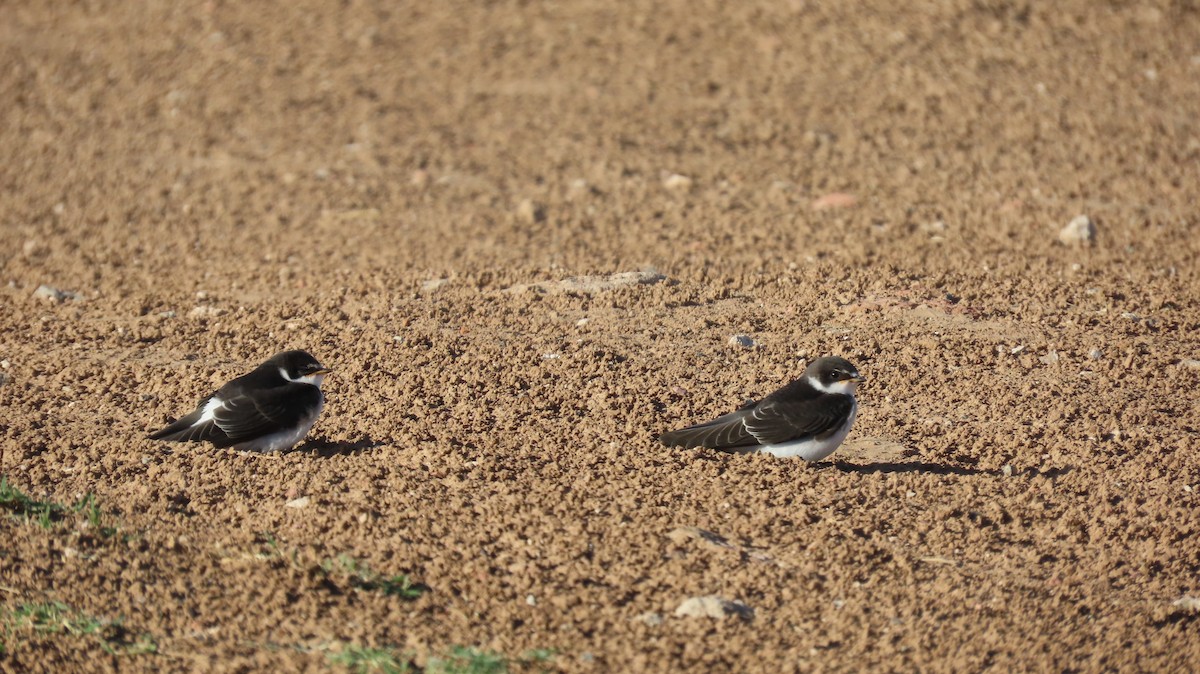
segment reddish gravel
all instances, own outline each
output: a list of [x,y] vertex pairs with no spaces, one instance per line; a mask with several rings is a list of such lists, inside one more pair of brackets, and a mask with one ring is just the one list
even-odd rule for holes
[[[98,4],[15,1],[0,6],[0,411],[0,474],[29,497],[69,505],[92,493],[99,519],[68,509],[43,528],[11,500],[0,511],[0,672],[350,671],[333,659],[357,646],[389,649],[421,666],[459,644],[507,655],[513,672],[1192,671],[1199,669],[1200,545],[1200,279],[1197,195],[1200,191],[1200,13],[1189,3],[597,2],[116,2]],[[654,441],[660,431],[707,419],[779,387],[822,354],[845,355],[869,378],[849,442],[826,463],[666,449]],[[306,445],[268,457],[144,439],[217,386],[283,348],[306,348],[337,371],[326,383],[327,407]],[[352,562],[429,586],[415,601],[388,594],[337,565]],[[726,599],[727,618],[675,616],[688,597]],[[1091,244],[1062,245],[1058,230],[1082,213],[1098,228]],[[36,629],[20,608],[55,602],[70,615]],[[520,661],[530,649],[554,649],[547,664]],[[81,635],[84,617],[121,622]],[[78,297],[38,296],[42,284]]]

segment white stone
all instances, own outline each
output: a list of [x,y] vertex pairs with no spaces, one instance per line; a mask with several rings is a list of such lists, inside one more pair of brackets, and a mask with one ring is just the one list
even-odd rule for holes
[[1087,215],[1079,215],[1073,219],[1064,227],[1060,231],[1058,235],[1059,241],[1066,245],[1092,244],[1097,234],[1097,230],[1095,225]]
[[1185,611],[1195,613],[1200,611],[1200,598],[1186,595],[1172,602],[1172,607]]
[[674,191],[686,191],[690,190],[693,183],[691,178],[678,174],[672,173],[663,179],[663,185],[666,189]]
[[736,346],[744,348],[753,348],[757,343],[749,336],[740,334],[731,336],[728,342],[731,346]]
[[526,224],[533,224],[541,221],[545,219],[544,209],[532,200],[527,198],[521,201],[517,206],[516,211],[516,215],[519,220]]
[[219,316],[225,313],[224,309],[206,305],[201,305],[195,307],[188,312],[188,317],[193,318],[206,318]]
[[663,623],[663,618],[661,614],[652,611],[648,611],[634,617],[632,620],[641,622],[651,627],[657,627]]
[[716,595],[706,595],[685,599],[675,611],[676,617],[708,617],[721,619],[731,616],[737,616],[748,619],[753,617],[754,613],[753,609],[744,603],[726,599]]

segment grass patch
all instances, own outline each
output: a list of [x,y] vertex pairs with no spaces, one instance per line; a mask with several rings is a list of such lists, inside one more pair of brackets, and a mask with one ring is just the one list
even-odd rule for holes
[[490,651],[483,651],[468,647],[456,646],[451,648],[446,656],[439,658],[431,658],[426,671],[430,674],[507,674],[508,668],[508,659],[503,655]]
[[109,526],[104,523],[105,517],[96,502],[94,494],[88,492],[72,509],[79,514],[81,511],[86,518],[92,530],[103,538],[108,538],[116,534],[118,530],[115,526]]
[[554,657],[554,651],[547,649],[538,649],[530,651],[515,659],[493,651],[481,650],[470,647],[455,646],[451,648],[445,657],[431,658],[425,670],[426,674],[509,674],[511,665],[518,665],[523,670],[532,665],[547,663]]
[[298,551],[293,548],[286,552],[273,533],[269,531],[261,531],[256,534],[255,544],[261,546],[259,551],[253,553],[253,558],[270,561],[280,561],[295,568],[300,566]]
[[369,648],[347,643],[340,652],[328,655],[328,661],[332,664],[344,666],[356,674],[402,674],[421,671],[425,674],[510,674],[510,667],[516,665],[522,672],[534,665],[548,663],[554,656],[554,651],[547,649],[532,650],[515,659],[496,652],[461,646],[451,647],[444,656],[430,658],[424,669],[420,670],[411,663],[411,657],[390,648]]
[[61,602],[28,603],[0,612],[0,622],[3,626],[4,644],[0,644],[0,648],[7,648],[15,642],[14,638],[29,633],[36,635],[59,634],[76,637],[91,637],[97,640],[102,649],[107,653],[136,655],[157,653],[157,644],[149,634],[142,634],[135,637],[123,627],[122,620],[101,618],[75,611]]
[[108,538],[116,534],[119,529],[105,524],[105,515],[96,503],[94,494],[89,492],[74,505],[68,506],[51,501],[40,501],[32,498],[12,485],[5,476],[0,476],[0,510],[7,510],[11,516],[26,522],[34,522],[46,530],[52,528],[54,524],[61,521],[71,514],[80,514],[85,517],[91,528],[99,537]]
[[411,664],[405,656],[387,648],[368,648],[347,643],[339,653],[329,654],[328,659],[331,664],[342,665],[355,674],[406,674],[413,671]]
[[68,509],[60,504],[48,501],[39,501],[31,498],[10,484],[6,476],[0,476],[0,509],[6,510],[13,516],[28,522],[32,521],[47,529],[52,527],[54,523],[63,519]]
[[406,574],[386,576],[373,570],[366,564],[344,554],[340,554],[336,557],[324,560],[321,564],[322,570],[328,575],[338,575],[347,577],[355,587],[368,591],[378,591],[387,596],[396,596],[410,600],[418,598],[429,588],[423,584],[413,582]]

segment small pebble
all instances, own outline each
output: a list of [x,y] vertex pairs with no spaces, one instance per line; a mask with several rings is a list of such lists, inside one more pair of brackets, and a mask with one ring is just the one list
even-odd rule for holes
[[648,611],[634,617],[632,620],[640,622],[652,627],[657,627],[663,623],[663,619],[662,615],[656,612]]
[[188,312],[188,317],[193,318],[204,318],[220,316],[224,314],[225,310],[221,308],[205,305],[195,307]]
[[23,256],[26,258],[35,258],[44,256],[47,252],[46,248],[39,240],[33,239],[29,239],[24,242],[22,249]]
[[310,497],[305,496],[285,502],[285,507],[298,509],[308,506],[310,502]]
[[519,220],[526,224],[532,224],[545,221],[545,213],[543,208],[530,199],[526,198],[519,203],[516,209],[516,215]]
[[1200,613],[1200,598],[1185,595],[1172,602],[1171,606],[1181,611],[1193,613]]
[[857,202],[857,198],[852,194],[846,193],[834,192],[822,196],[814,200],[810,206],[812,210],[824,210],[846,208],[854,206]]
[[576,179],[569,182],[566,198],[569,200],[573,200],[585,195],[590,191],[587,181],[582,179]]
[[725,599],[716,595],[691,597],[683,601],[675,611],[676,617],[700,617],[723,618],[731,616],[737,616],[748,619],[753,617],[754,612],[752,608],[741,602]]
[[664,188],[673,191],[687,191],[691,189],[693,182],[691,178],[679,174],[671,173],[663,181]]
[[736,346],[743,348],[753,348],[757,343],[750,337],[746,335],[732,335],[728,341],[729,345]]
[[62,302],[68,299],[77,300],[81,298],[81,294],[71,291],[64,291],[48,285],[42,284],[34,292],[32,296],[58,303]]
[[1097,230],[1095,225],[1087,215],[1079,215],[1073,219],[1064,227],[1060,231],[1058,235],[1059,241],[1066,245],[1092,244],[1097,234]]
[[436,291],[442,288],[450,283],[450,279],[446,278],[437,278],[423,281],[421,284],[422,291],[428,293]]

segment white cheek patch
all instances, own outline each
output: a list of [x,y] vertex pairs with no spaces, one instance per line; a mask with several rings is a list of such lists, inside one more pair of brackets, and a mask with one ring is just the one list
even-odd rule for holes
[[326,375],[325,373],[316,374],[312,374],[294,378],[290,376],[288,372],[283,368],[279,368],[280,375],[286,380],[295,383],[303,383],[315,386],[320,387]]
[[858,387],[859,383],[851,380],[841,380],[827,387],[827,392],[836,393],[847,395],[853,395]]
[[827,386],[817,378],[809,376],[808,383],[816,389],[825,393],[848,395],[853,395],[858,387],[859,382],[848,380],[841,380]]
[[309,384],[319,388],[321,385],[326,375],[324,374],[314,374],[312,375],[307,375],[294,380],[295,381]]

